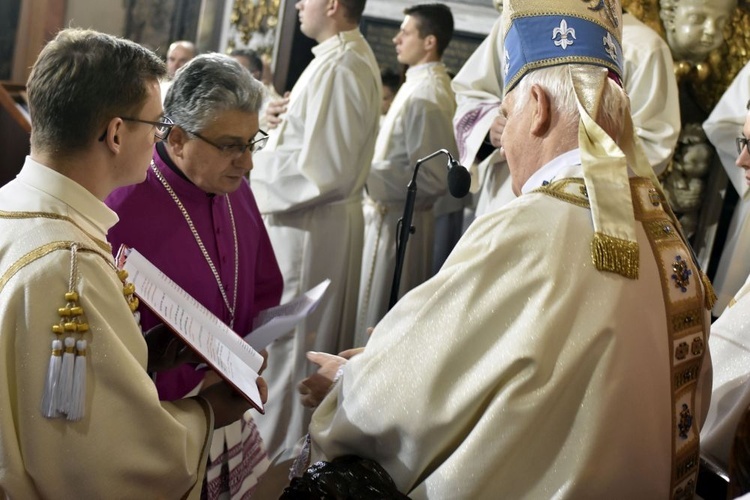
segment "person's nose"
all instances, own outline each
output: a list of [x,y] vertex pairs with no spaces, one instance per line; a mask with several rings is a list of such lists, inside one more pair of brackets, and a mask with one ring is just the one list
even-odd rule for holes
[[235,165],[240,167],[247,172],[250,172],[253,168],[254,164],[253,164],[251,148],[247,148],[241,155],[235,159]]
[[735,163],[737,167],[747,170],[750,169],[750,153],[748,150],[748,146],[749,145],[745,144],[740,153]]

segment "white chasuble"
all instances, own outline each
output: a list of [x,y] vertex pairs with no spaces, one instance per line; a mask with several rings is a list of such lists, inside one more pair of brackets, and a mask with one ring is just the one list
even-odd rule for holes
[[708,319],[699,272],[649,181],[635,178],[632,183],[640,257],[638,280],[596,270],[591,260],[592,222],[582,179],[562,178],[474,221],[437,275],[405,296],[378,324],[364,352],[346,364],[342,376],[315,413],[310,428],[313,461],[352,454],[376,460],[390,473],[399,489],[414,499],[539,498],[671,498],[674,492],[694,492],[697,469],[699,429],[704,410],[709,361],[704,359]]

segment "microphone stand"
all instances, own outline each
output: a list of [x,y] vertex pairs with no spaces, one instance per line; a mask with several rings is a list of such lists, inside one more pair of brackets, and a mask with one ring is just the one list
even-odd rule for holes
[[412,225],[413,214],[417,190],[417,183],[416,181],[419,168],[421,164],[439,155],[444,154],[451,158],[453,158],[446,149],[441,149],[423,158],[418,159],[415,165],[413,176],[407,187],[407,195],[404,208],[403,216],[399,219],[397,227],[396,252],[396,261],[389,303],[388,310],[392,308],[398,300],[400,282],[405,256],[406,247],[410,234],[415,233],[415,229]]

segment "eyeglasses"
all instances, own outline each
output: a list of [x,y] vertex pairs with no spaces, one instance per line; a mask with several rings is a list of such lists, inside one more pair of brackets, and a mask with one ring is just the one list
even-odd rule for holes
[[747,147],[750,140],[744,137],[737,137],[736,139],[736,143],[738,155],[742,154],[743,149]]
[[122,120],[127,121],[142,123],[151,125],[155,127],[155,137],[161,141],[166,140],[170,132],[175,125],[173,121],[167,116],[163,116],[159,121],[151,121],[128,117],[121,117]]
[[[158,121],[151,121],[128,117],[119,117],[124,121],[129,121],[147,124],[155,127],[154,135],[158,141],[166,140],[175,124],[168,116],[164,116]],[[106,129],[98,140],[101,142],[106,138]]]
[[195,136],[219,150],[224,156],[237,158],[244,154],[246,150],[250,149],[251,154],[253,154],[260,150],[265,146],[268,139],[268,135],[264,130],[259,130],[255,138],[245,144],[236,144],[220,145],[204,137],[198,133],[186,130],[190,134]]

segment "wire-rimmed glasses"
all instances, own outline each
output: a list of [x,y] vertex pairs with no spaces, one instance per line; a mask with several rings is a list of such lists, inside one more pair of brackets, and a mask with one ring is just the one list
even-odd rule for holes
[[155,127],[155,137],[161,141],[166,140],[171,130],[175,124],[168,116],[164,116],[158,121],[150,121],[137,118],[127,117],[120,117],[122,120],[142,123],[151,125]]
[[[160,141],[166,140],[175,124],[168,116],[163,116],[157,121],[152,121],[129,117],[118,117],[122,120],[147,124],[153,126],[155,129],[154,135],[157,140]],[[107,131],[105,128],[105,130],[98,140],[101,142],[105,139]]]
[[745,136],[741,136],[736,138],[736,143],[738,155],[741,155],[744,148],[747,147],[750,140],[744,137]]
[[240,144],[238,143],[222,145],[218,144],[196,132],[186,130],[189,134],[193,135],[216,148],[223,154],[229,157],[239,157],[246,152],[249,148],[252,155],[264,147],[268,139],[268,135],[264,130],[259,130],[254,139],[245,144]]

